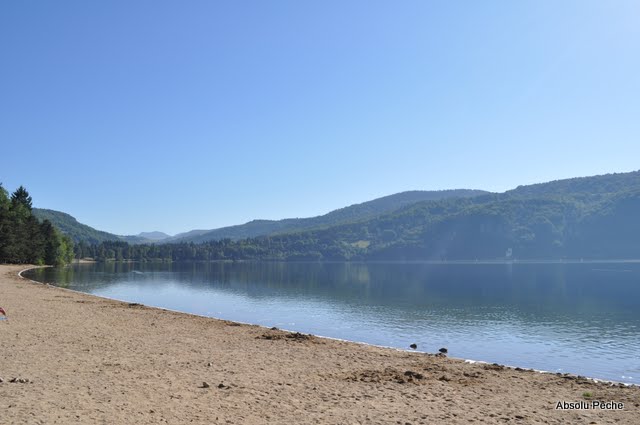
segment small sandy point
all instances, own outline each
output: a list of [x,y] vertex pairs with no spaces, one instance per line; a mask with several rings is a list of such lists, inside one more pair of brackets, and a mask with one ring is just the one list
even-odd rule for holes
[[[640,424],[640,388],[590,382],[584,379],[465,362],[452,359],[290,333],[108,300],[27,281],[16,274],[26,266],[0,265],[0,304],[10,316],[0,324],[0,424],[63,424],[76,423],[123,424],[461,424],[480,423],[499,424]],[[584,393],[592,393],[591,399],[624,402],[623,411],[556,411],[556,402],[586,400]]]

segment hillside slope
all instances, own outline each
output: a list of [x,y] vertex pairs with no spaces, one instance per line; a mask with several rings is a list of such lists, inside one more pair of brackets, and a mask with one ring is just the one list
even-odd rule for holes
[[479,190],[455,189],[457,190],[425,191],[409,191],[391,195],[332,211],[324,215],[308,218],[293,218],[278,220],[254,220],[245,224],[215,229],[206,233],[190,236],[177,236],[164,242],[192,242],[197,243],[215,240],[229,239],[236,240],[261,236],[289,233],[329,227],[352,222],[356,222],[372,218],[418,202],[451,198],[462,198],[478,196],[489,193]]
[[558,260],[562,259],[607,260],[620,259],[640,261],[640,173],[633,172],[564,180],[523,187],[500,194],[485,194],[477,196],[423,201],[404,206],[392,212],[363,220],[298,232],[290,232],[237,240],[225,239],[197,244],[186,242],[157,245],[128,246],[120,242],[92,248],[92,254],[104,259],[114,255],[132,259],[195,260],[359,261],[490,260]]
[[121,236],[98,230],[79,222],[72,216],[63,212],[47,209],[33,208],[33,214],[41,221],[47,219],[59,230],[70,237],[76,242],[82,241],[86,243],[93,244],[108,241],[125,241],[131,243],[148,243],[153,242],[153,240],[136,236]]
[[520,188],[500,194],[493,194],[463,199],[453,199],[418,203],[396,212],[356,224],[350,224],[299,236],[319,241],[335,241],[332,248],[342,247],[342,251],[355,258],[393,260],[459,260],[516,258],[542,259],[577,258],[615,258],[640,259],[640,186],[640,172],[633,172],[564,180]]

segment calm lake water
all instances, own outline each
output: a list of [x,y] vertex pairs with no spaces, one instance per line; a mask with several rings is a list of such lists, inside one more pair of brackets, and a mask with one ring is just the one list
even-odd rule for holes
[[110,263],[82,265],[63,268],[33,270],[24,274],[29,278],[92,294],[197,314],[338,338],[406,349],[412,343],[417,343],[419,351],[434,352],[446,346],[451,356],[556,372],[566,372],[615,381],[640,384],[640,264],[455,264],[251,263],[198,263],[150,264]]

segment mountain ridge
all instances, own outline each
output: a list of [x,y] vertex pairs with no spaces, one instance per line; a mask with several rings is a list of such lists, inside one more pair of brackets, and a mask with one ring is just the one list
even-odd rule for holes
[[67,213],[50,209],[40,208],[33,208],[33,215],[40,221],[48,220],[60,231],[64,234],[72,238],[73,242],[98,243],[109,241],[124,241],[130,243],[148,243],[154,240],[132,235],[126,236],[117,235],[107,232],[99,230],[85,224],[78,222],[76,218]]
[[490,193],[472,197],[421,201],[373,218],[320,229],[255,237],[234,241],[226,239],[199,244],[181,243],[148,246],[138,249],[117,244],[104,247],[98,252],[116,254],[115,258],[154,259],[177,261],[243,260],[292,261],[392,261],[565,260],[640,260],[640,176],[640,172],[610,174],[551,182],[530,187],[523,186],[503,193]]
[[482,190],[466,189],[449,189],[451,190],[423,191],[415,190],[402,192],[351,205],[331,211],[323,215],[305,218],[288,218],[277,220],[269,220],[255,219],[243,224],[214,229],[206,233],[188,238],[172,238],[166,242],[191,242],[198,243],[212,240],[229,239],[236,240],[254,237],[301,231],[341,224],[354,221],[359,221],[397,209],[417,202],[455,197],[467,197],[484,195],[490,193]]
[[519,259],[610,258],[640,259],[640,211],[640,171],[566,179],[518,187],[501,193],[477,191],[466,197],[448,196],[418,201],[409,192],[406,205],[395,201],[392,211],[371,213],[366,207],[376,200],[338,210],[311,219],[256,220],[240,225],[221,229],[257,233],[267,228],[270,233],[233,240],[226,238],[211,240],[197,244],[193,241],[174,241],[146,246],[140,250],[132,246],[124,247],[122,239],[109,245],[98,253],[100,259],[116,253],[116,258],[191,260],[231,259],[236,260],[430,260]]
[[160,241],[166,239],[171,238],[171,235],[169,235],[163,232],[159,231],[151,231],[149,232],[141,232],[137,235],[134,236],[136,236],[144,239]]
[[72,216],[66,213],[48,209],[34,208],[34,215],[41,221],[48,218],[61,232],[68,235],[76,242],[82,241],[91,244],[109,241],[123,241],[133,244],[145,244],[187,242],[199,243],[212,240],[229,239],[236,240],[266,235],[308,230],[362,220],[417,202],[432,199],[441,199],[449,197],[479,196],[490,192],[468,189],[452,189],[435,191],[406,191],[355,204],[335,210],[323,215],[305,218],[287,218],[279,220],[255,219],[243,224],[208,230],[204,229],[196,229],[171,236],[165,233],[156,231],[150,232],[141,232],[137,235],[118,235],[96,229],[79,222]]

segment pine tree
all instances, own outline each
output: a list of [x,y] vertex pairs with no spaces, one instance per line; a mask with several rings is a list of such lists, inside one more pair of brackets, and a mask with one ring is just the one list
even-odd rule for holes
[[11,205],[8,194],[0,182],[0,262],[4,262],[8,261],[8,252],[7,250],[10,242],[11,234],[11,227],[9,217],[9,211]]
[[59,239],[57,233],[55,229],[49,220],[44,220],[40,226],[41,232],[43,234],[45,243],[44,244],[44,262],[47,264],[52,265],[56,264],[57,260],[60,255],[60,246]]
[[23,263],[61,265],[71,262],[73,258],[73,243],[70,238],[61,235],[47,219],[41,224],[32,212],[32,198],[24,187],[20,186],[9,198],[7,192],[0,183],[0,262]]
[[11,201],[14,208],[19,205],[24,206],[31,213],[32,207],[32,198],[24,187],[20,186],[11,196]]

